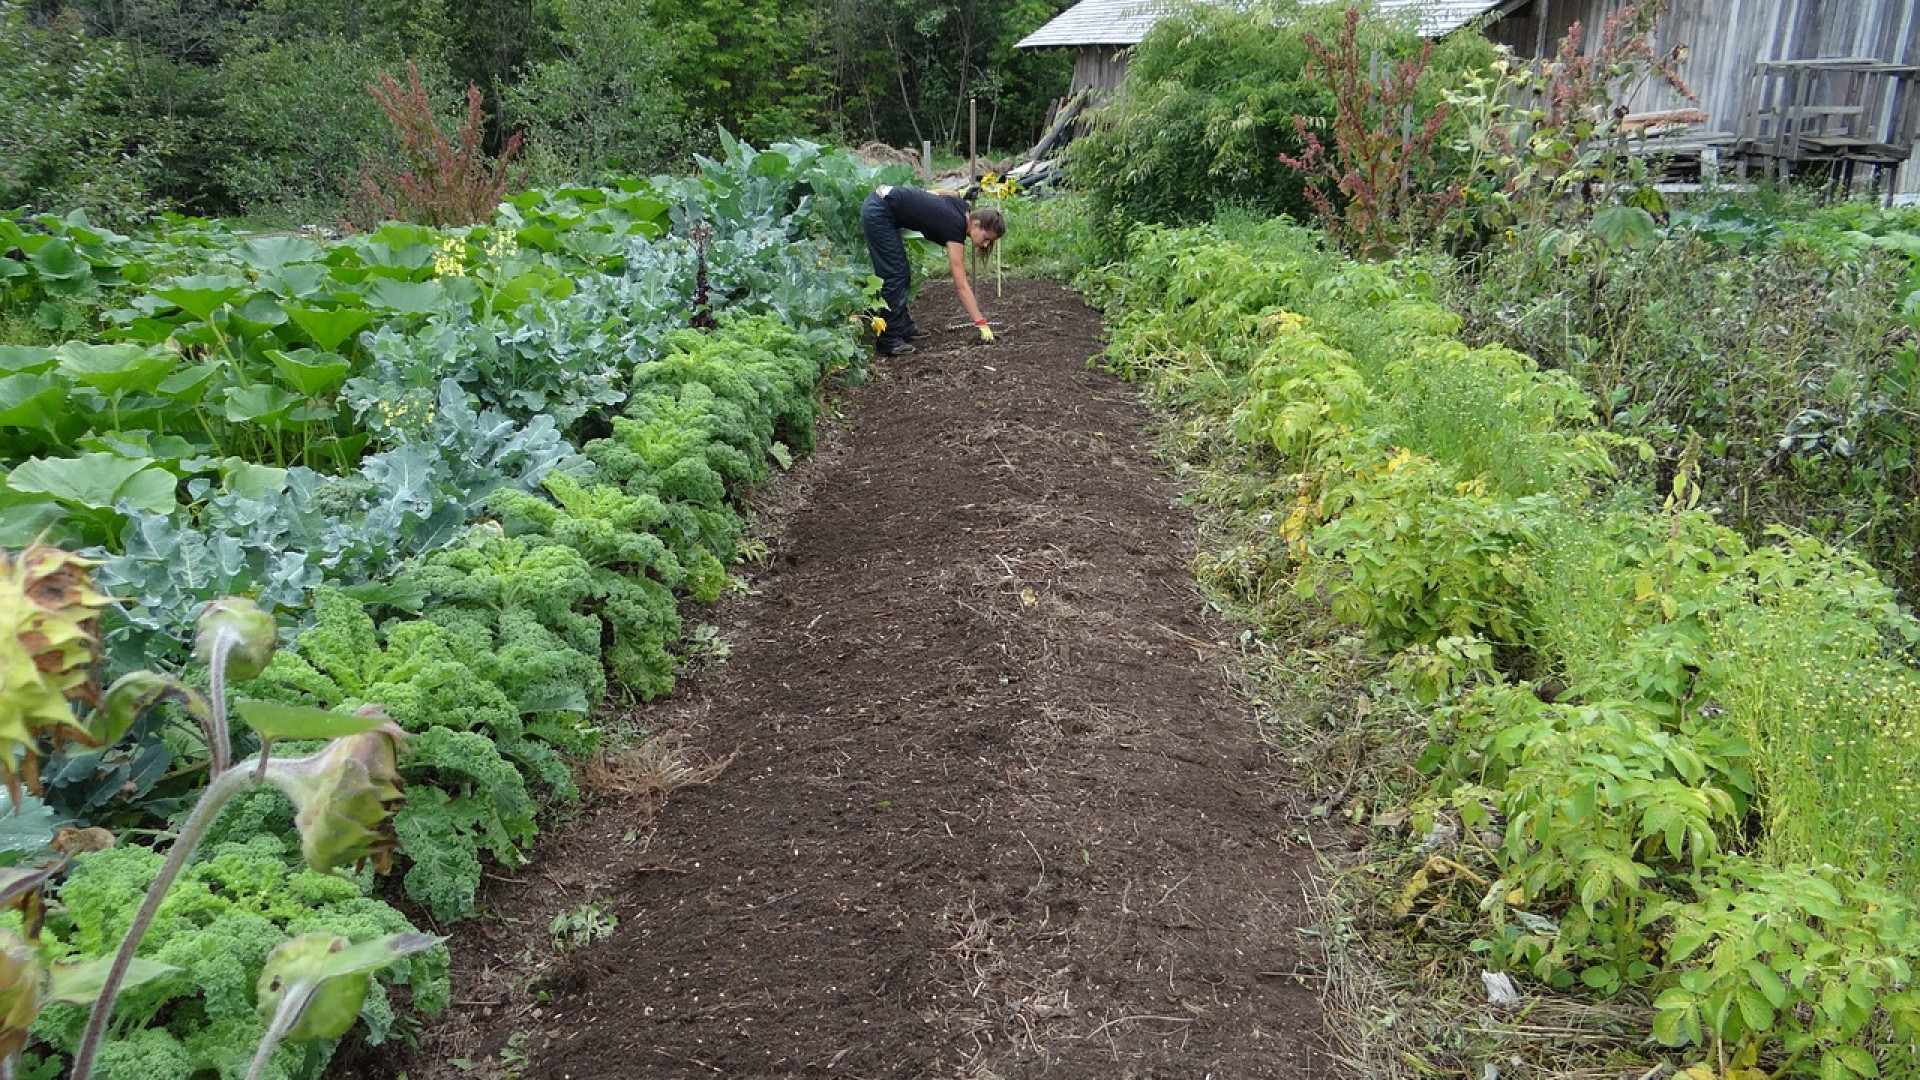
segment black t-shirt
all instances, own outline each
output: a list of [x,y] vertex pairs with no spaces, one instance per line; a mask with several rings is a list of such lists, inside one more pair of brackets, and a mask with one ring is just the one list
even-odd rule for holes
[[960,197],[937,194],[916,188],[894,187],[884,198],[896,223],[904,228],[916,230],[928,239],[940,244],[963,243],[968,239],[967,224],[968,205]]

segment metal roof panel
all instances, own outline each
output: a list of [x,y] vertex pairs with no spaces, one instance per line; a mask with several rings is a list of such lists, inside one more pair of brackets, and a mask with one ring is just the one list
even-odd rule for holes
[[1129,45],[1138,43],[1152,26],[1178,5],[1178,0],[1081,0],[1016,44],[1016,48],[1089,45]]
[[[1208,0],[1081,0],[1017,43],[1017,48],[1137,44],[1151,27],[1168,13],[1189,2],[1212,2]],[[1421,34],[1436,36],[1451,32],[1486,11],[1503,5],[1501,0],[1373,0],[1379,8],[1389,11],[1409,11],[1418,16]]]

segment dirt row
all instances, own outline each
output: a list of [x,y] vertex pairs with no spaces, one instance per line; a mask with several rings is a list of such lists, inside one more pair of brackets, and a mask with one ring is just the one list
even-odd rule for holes
[[942,329],[913,356],[881,361],[872,380],[846,395],[817,455],[757,497],[768,556],[747,575],[752,589],[704,613],[703,663],[674,694],[636,713],[661,740],[592,774],[587,804],[544,838],[530,865],[489,886],[487,915],[454,929],[456,1009],[428,1026],[415,1049],[352,1054],[336,1076],[598,1080],[633,1077],[1318,1078],[1339,1075],[1323,1049],[1317,940],[1306,931],[1312,858],[1288,812],[1290,790],[1231,681],[1231,650],[1192,583],[1194,521],[1152,450],[1151,418],[1132,390],[1087,365],[1101,347],[1100,320],[1073,295],[1047,282],[1010,281],[981,289],[1001,342],[980,347],[943,282],[930,283],[915,311],[921,325]]

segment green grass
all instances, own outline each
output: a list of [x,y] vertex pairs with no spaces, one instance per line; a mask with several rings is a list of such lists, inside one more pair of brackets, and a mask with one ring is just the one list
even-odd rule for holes
[[1097,261],[1096,244],[1091,223],[1084,210],[1084,198],[1072,195],[1018,196],[991,204],[999,206],[1007,217],[1008,233],[995,248],[995,259],[1008,274],[1068,281]]

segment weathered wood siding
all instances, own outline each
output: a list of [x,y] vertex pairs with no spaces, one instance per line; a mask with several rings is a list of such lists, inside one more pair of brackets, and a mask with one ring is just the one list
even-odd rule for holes
[[[1920,63],[1920,0],[1673,0],[1670,11],[1649,38],[1656,53],[1664,54],[1680,43],[1687,47],[1680,73],[1700,98],[1700,107],[1709,113],[1708,130],[1736,134],[1752,102],[1755,61],[1833,57],[1872,57],[1893,63]],[[1607,19],[1617,13],[1626,0],[1533,0],[1487,28],[1488,36],[1526,57],[1554,51],[1576,21],[1581,25],[1583,49],[1591,52]],[[1634,88],[1624,104],[1634,112],[1677,109],[1688,104],[1660,80]],[[1898,191],[1920,193],[1920,150],[1900,171]]]
[[1125,45],[1084,45],[1076,48],[1074,69],[1069,96],[1087,88],[1093,88],[1100,97],[1110,96],[1122,86],[1131,48]]

